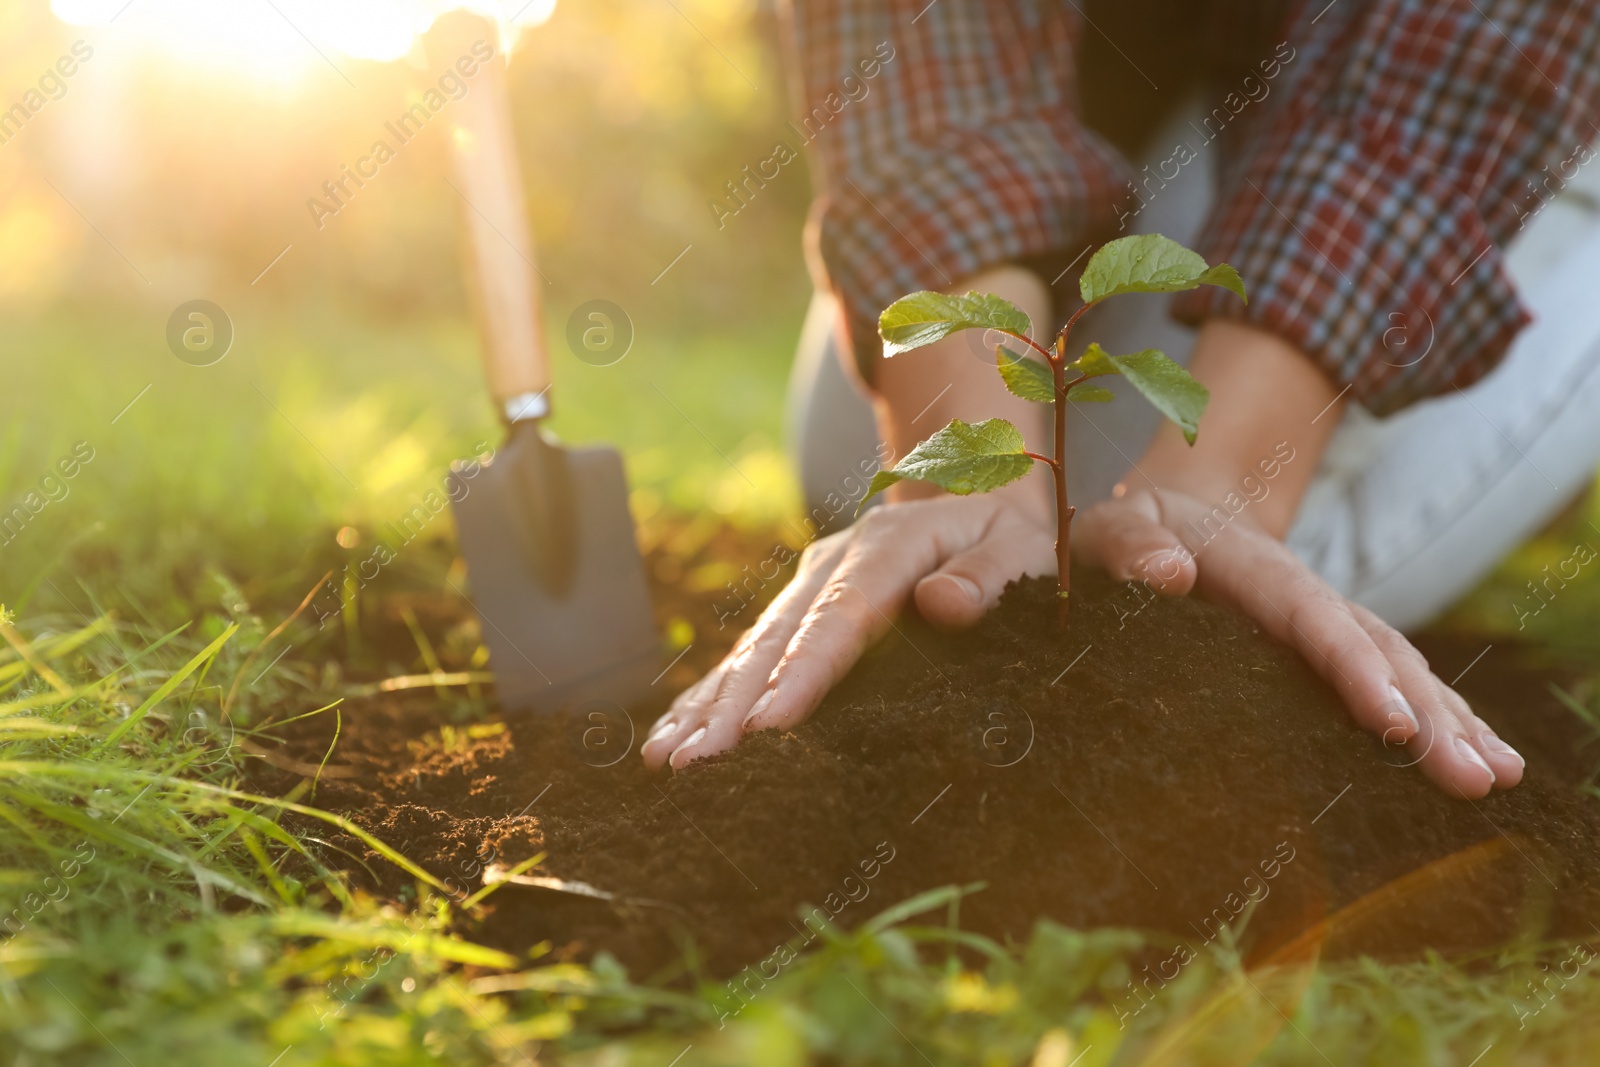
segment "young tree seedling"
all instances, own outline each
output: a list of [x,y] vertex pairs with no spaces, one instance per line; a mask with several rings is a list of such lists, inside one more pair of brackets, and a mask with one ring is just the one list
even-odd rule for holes
[[878,324],[886,358],[899,355],[968,329],[996,330],[1023,343],[1044,359],[1043,363],[996,344],[996,366],[1008,390],[1023,399],[1054,405],[1054,457],[1028,451],[1021,431],[1004,419],[992,418],[972,425],[956,419],[908,452],[891,470],[877,471],[862,502],[901,480],[927,481],[957,495],[991,491],[1025,476],[1037,461],[1051,468],[1056,500],[1058,593],[1064,612],[1070,588],[1070,526],[1075,509],[1068,502],[1064,461],[1067,402],[1109,402],[1114,394],[1090,380],[1120,373],[1193,443],[1209,394],[1187,371],[1155,348],[1116,357],[1092,342],[1077,360],[1067,361],[1067,344],[1074,325],[1092,307],[1110,297],[1127,293],[1171,293],[1214,284],[1245,298],[1243,283],[1234,268],[1226,264],[1209,266],[1200,255],[1159,234],[1122,237],[1105,244],[1090,259],[1078,283],[1083,304],[1066,321],[1048,348],[1032,340],[1030,318],[1010,302],[991,294],[972,292],[957,297],[923,290],[900,299],[883,311]]

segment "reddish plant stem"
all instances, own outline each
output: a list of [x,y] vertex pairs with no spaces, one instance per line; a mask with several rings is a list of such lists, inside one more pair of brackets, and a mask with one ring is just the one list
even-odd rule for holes
[[1064,344],[1073,327],[1084,314],[1094,305],[1090,304],[1084,304],[1071,315],[1058,336],[1058,350],[1064,353]]
[[1053,352],[1044,351],[1052,372],[1055,392],[1054,411],[1054,461],[1051,465],[1054,480],[1058,529],[1055,546],[1058,574],[1058,591],[1060,600],[1059,619],[1063,626],[1067,621],[1070,590],[1070,527],[1075,511],[1068,499],[1065,470],[1066,404],[1069,390],[1088,376],[1082,374],[1071,382],[1066,381],[1066,344],[1072,328],[1093,304],[1085,303],[1071,315],[1056,337]]
[[1028,345],[1041,355],[1048,361],[1052,361],[1052,355],[1050,350],[1040,345],[1025,335],[1007,330],[998,330]]
[[1060,620],[1065,623],[1070,595],[1070,526],[1075,510],[1069,503],[1064,466],[1067,390],[1065,363],[1063,356],[1065,334],[1058,339],[1056,356],[1050,360],[1056,394],[1054,406],[1054,461],[1051,466],[1055,489],[1056,511],[1058,527],[1055,546],[1058,574],[1058,591],[1060,598]]

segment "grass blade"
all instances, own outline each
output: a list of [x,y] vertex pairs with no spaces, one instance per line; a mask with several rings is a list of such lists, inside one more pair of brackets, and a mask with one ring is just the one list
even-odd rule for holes
[[166,697],[203,664],[208,663],[239,628],[239,623],[233,623],[207,647],[193,657],[149,697],[125,720],[110,732],[100,746],[104,748],[114,744],[129,732],[157,704]]
[[864,934],[875,934],[918,914],[948,905],[952,901],[979,891],[986,887],[986,883],[978,882],[964,886],[948,885],[923,892],[885,910],[861,925],[860,932]]

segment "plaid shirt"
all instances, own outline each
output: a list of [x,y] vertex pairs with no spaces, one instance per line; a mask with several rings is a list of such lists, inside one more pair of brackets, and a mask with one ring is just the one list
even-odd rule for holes
[[[1378,415],[1476,380],[1496,365],[1527,318],[1505,269],[1504,247],[1533,212],[1593,157],[1588,147],[1600,131],[1600,0],[1314,0],[1296,6],[1277,49],[1263,52],[1260,77],[1276,79],[1257,104],[1250,83],[1214,86],[1216,110],[1190,143],[1198,155],[1218,129],[1219,195],[1196,250],[1240,269],[1250,304],[1211,287],[1180,296],[1173,311],[1183,322],[1235,318],[1279,333],[1316,361],[1335,384]],[[1008,263],[1067,262],[1088,244],[1116,235],[1118,220],[1167,177],[1182,181],[1180,159],[1138,174],[1078,114],[1075,64],[1082,10],[1070,0],[792,0],[790,25],[801,99],[820,177],[806,241],[814,268],[840,296],[859,361],[867,375],[879,355],[875,326],[878,310],[914,289],[946,289],[988,268]],[[890,56],[866,83],[861,60]]]

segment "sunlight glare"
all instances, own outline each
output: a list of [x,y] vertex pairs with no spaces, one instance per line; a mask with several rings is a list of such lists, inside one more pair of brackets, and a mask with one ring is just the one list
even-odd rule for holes
[[61,20],[77,27],[113,23],[146,50],[166,59],[279,81],[295,81],[324,63],[336,65],[340,57],[390,62],[410,55],[422,35],[444,11],[465,8],[500,19],[509,36],[522,29],[545,22],[554,12],[554,0],[215,0],[51,0],[51,10]]

